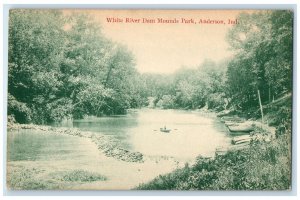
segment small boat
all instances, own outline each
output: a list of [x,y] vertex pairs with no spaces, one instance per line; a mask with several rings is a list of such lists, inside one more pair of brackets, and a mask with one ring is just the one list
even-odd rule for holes
[[231,143],[235,145],[241,144],[244,143],[250,143],[251,139],[252,139],[250,135],[240,135],[242,136],[237,136],[233,138]]
[[230,125],[226,126],[228,127],[229,131],[234,132],[250,132],[254,130],[254,126],[253,124],[245,123],[238,123],[240,124]]
[[236,126],[238,124],[235,122],[230,121],[226,121],[223,123],[227,126]]
[[162,128],[159,129],[161,130],[159,131],[168,133],[172,130],[170,129],[166,129],[166,127]]
[[230,112],[233,112],[230,110],[226,110],[222,111],[218,113],[217,114],[218,117],[223,117],[230,114]]
[[221,122],[230,122],[241,123],[245,122],[245,119],[237,117],[238,116],[223,116],[225,117],[221,117]]

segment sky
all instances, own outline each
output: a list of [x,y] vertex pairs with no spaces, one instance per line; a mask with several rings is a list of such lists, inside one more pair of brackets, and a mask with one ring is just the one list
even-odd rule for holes
[[[194,68],[200,65],[206,59],[210,59],[217,62],[231,56],[233,52],[229,50],[229,46],[226,40],[226,34],[235,24],[228,24],[228,20],[235,21],[236,17],[242,11],[234,10],[85,10],[81,12],[86,12],[93,16],[95,22],[100,23],[104,34],[108,38],[124,45],[133,53],[138,71],[142,73],[148,72],[153,73],[172,73],[182,67],[187,67]],[[210,20],[224,21],[224,23],[218,24],[204,24],[199,21]],[[158,18],[169,20],[177,19],[179,23],[158,23]],[[118,18],[123,20],[123,22],[108,23],[107,18]],[[142,18],[154,20],[156,23],[143,23]],[[141,20],[134,23],[126,23],[126,18],[130,19]],[[188,20],[193,19],[192,23],[182,23],[182,19]]]

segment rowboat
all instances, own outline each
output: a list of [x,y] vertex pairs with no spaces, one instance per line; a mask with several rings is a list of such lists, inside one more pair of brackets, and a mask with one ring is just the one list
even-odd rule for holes
[[232,122],[241,123],[245,121],[245,119],[237,117],[238,116],[223,116],[225,117],[221,117],[221,122]]
[[171,130],[172,129],[160,128],[161,133],[162,132],[169,133]]
[[232,144],[236,145],[244,143],[250,143],[251,139],[252,139],[250,135],[244,135],[240,136],[237,136],[232,139]]
[[254,125],[250,123],[237,123],[233,125],[229,125],[227,126],[229,130],[229,131],[234,132],[250,132],[254,130]]

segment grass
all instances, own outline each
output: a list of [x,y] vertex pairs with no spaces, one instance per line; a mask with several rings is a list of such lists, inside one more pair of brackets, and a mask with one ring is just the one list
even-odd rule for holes
[[87,182],[100,181],[104,181],[108,179],[104,176],[100,174],[96,173],[94,173],[82,170],[73,170],[75,171],[65,172],[62,175],[61,181],[76,182]]
[[235,151],[230,151],[223,155],[218,155],[213,159],[198,157],[194,165],[190,166],[186,165],[184,168],[175,170],[175,171],[165,175],[160,175],[153,180],[147,183],[139,185],[136,189],[141,190],[288,190],[291,186],[291,151],[290,147],[291,133],[289,129],[284,135],[280,135],[277,139],[270,142],[254,142],[246,149]]
[[7,178],[7,184],[8,188],[15,190],[32,190],[53,189],[57,189],[59,186],[54,181],[50,179],[48,180],[40,178],[39,177],[43,172],[43,170],[41,170],[34,168],[27,168],[23,166],[21,167],[14,167],[13,170],[8,173]]
[[14,167],[12,171],[10,171],[7,177],[7,184],[8,188],[15,190],[46,190],[61,189],[65,189],[75,185],[84,183],[89,182],[100,181],[104,181],[108,179],[100,174],[83,170],[76,170],[59,172],[49,173],[51,174],[45,173],[45,170],[41,170],[36,168],[27,168],[23,166],[21,167]]

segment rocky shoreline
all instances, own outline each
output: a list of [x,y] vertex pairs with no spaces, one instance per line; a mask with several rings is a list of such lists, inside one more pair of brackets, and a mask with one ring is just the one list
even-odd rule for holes
[[7,130],[11,130],[28,129],[40,131],[47,133],[60,134],[64,134],[73,136],[89,138],[97,145],[98,149],[104,153],[107,157],[112,157],[118,160],[121,160],[127,162],[137,162],[141,163],[144,162],[144,156],[142,153],[138,152],[134,152],[124,149],[119,146],[118,142],[114,140],[110,137],[102,134],[101,133],[97,133],[85,131],[81,131],[75,128],[57,128],[49,126],[38,125],[30,124],[26,124],[8,123],[7,128]]

